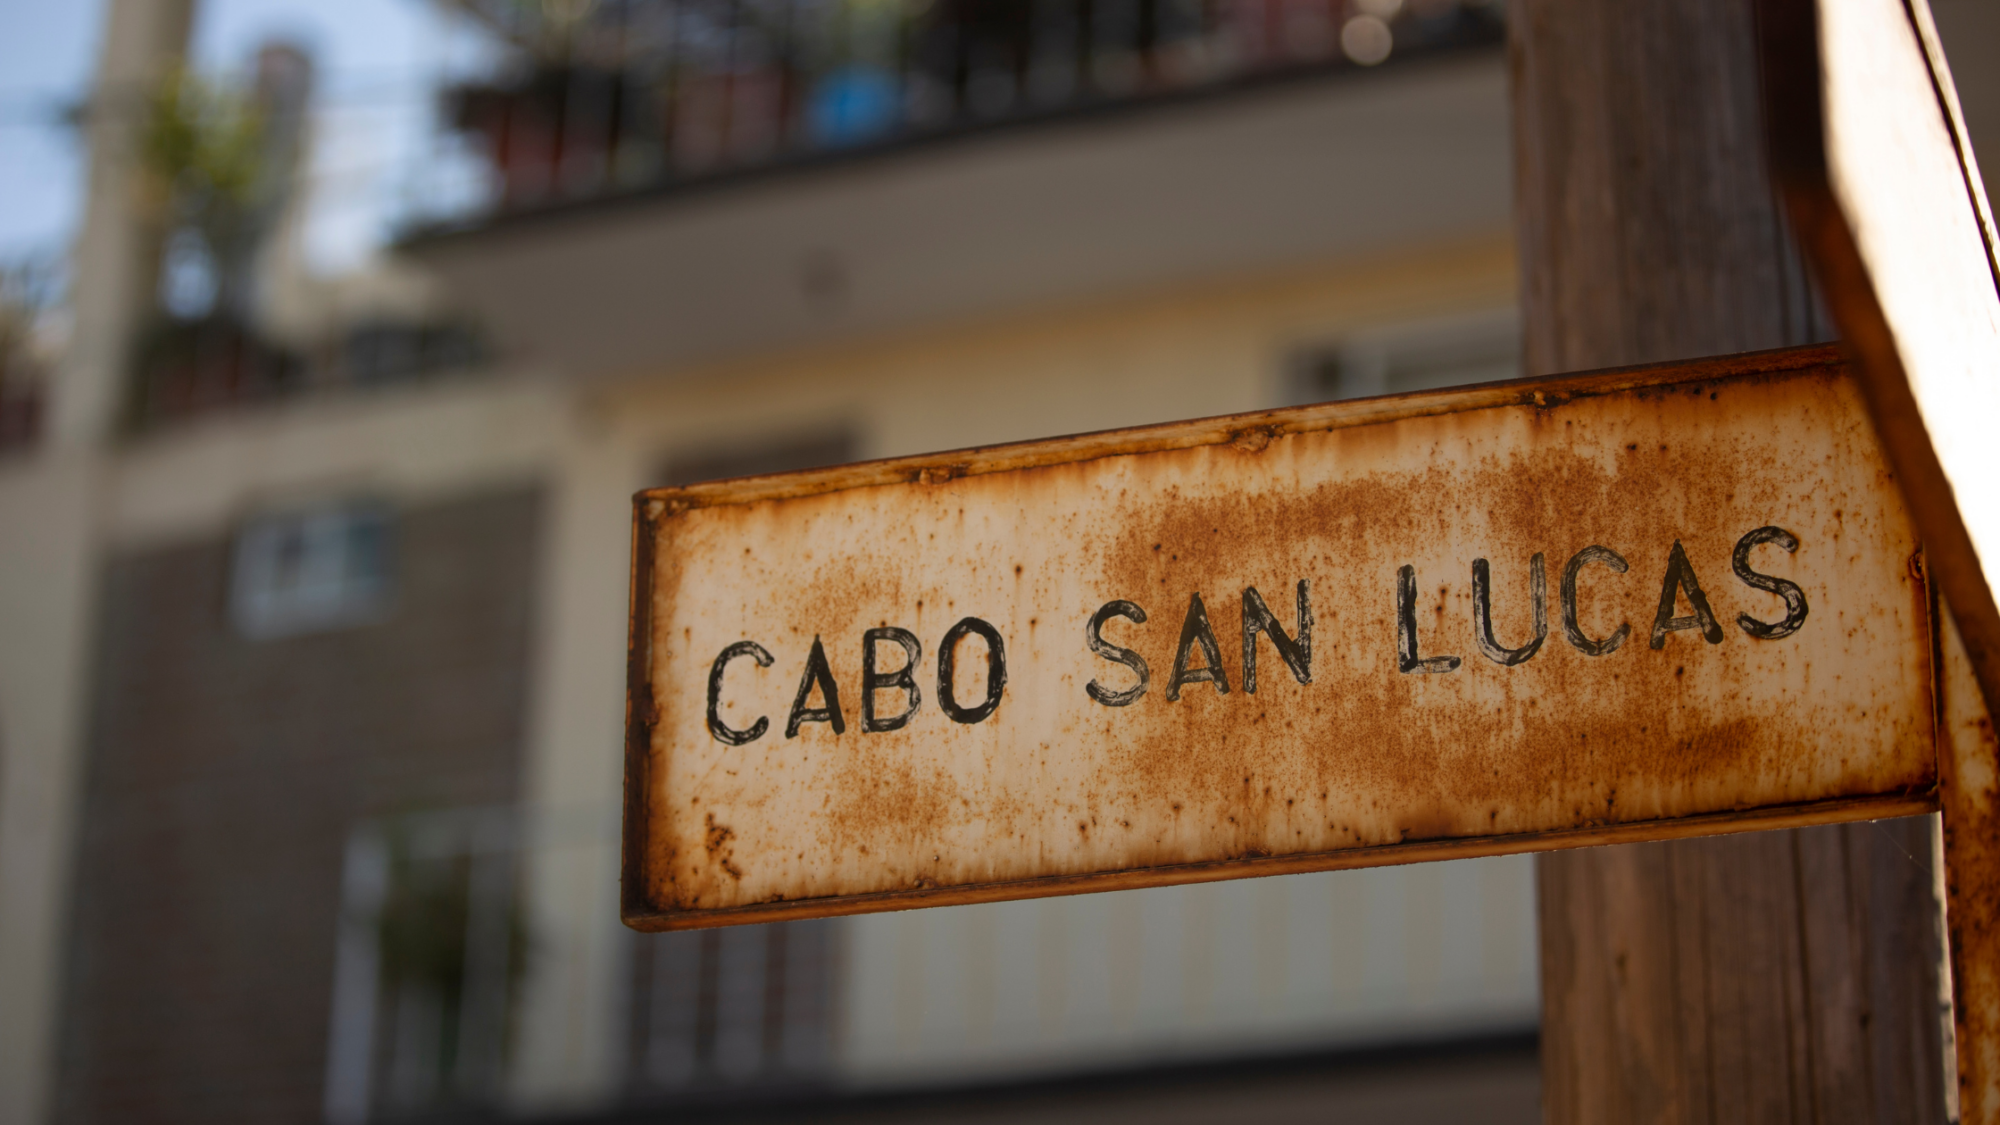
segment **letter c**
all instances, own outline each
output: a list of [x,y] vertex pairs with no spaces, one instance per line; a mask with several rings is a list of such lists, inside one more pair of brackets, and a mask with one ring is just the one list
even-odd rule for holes
[[1591,545],[1580,551],[1566,564],[1561,577],[1560,598],[1562,621],[1565,637],[1575,648],[1589,656],[1605,656],[1617,651],[1627,639],[1631,631],[1629,622],[1623,623],[1609,636],[1601,639],[1593,639],[1583,632],[1579,620],[1577,584],[1579,573],[1586,564],[1599,563],[1615,573],[1624,574],[1630,569],[1627,561],[1614,550],[1600,545]]
[[719,714],[720,695],[726,666],[733,659],[746,655],[752,657],[760,668],[770,668],[774,659],[771,654],[755,641],[738,641],[725,648],[713,663],[708,681],[706,721],[709,732],[717,741],[734,746],[743,745],[761,738],[769,728],[768,717],[760,717],[746,730],[737,730],[725,725]]

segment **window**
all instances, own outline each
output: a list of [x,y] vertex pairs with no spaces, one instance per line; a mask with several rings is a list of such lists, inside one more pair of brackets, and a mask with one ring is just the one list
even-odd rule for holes
[[378,620],[387,612],[392,591],[393,522],[387,507],[376,502],[349,500],[256,517],[241,528],[235,545],[229,599],[230,616],[236,629],[247,637],[262,639],[349,626]]
[[633,1081],[639,1093],[725,1088],[786,1086],[824,1078],[831,1065],[837,920],[810,920],[652,935],[640,940],[634,966],[638,1000],[633,1015]]
[[1357,333],[1328,346],[1305,350],[1295,362],[1287,390],[1288,403],[1296,404],[1414,392],[1519,377],[1522,342],[1518,314],[1510,308],[1469,316],[1400,325]]
[[343,873],[322,1118],[333,1125],[359,1125],[378,1120],[494,1119],[485,1112],[502,1100],[518,997],[530,950],[527,925],[517,890],[524,852],[515,810],[503,806],[434,809],[361,823],[349,836]]

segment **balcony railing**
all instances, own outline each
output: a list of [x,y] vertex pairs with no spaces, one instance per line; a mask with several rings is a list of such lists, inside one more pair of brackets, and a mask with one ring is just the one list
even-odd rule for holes
[[[356,320],[311,350],[298,350],[266,337],[249,318],[218,314],[192,320],[158,315],[139,340],[127,402],[126,429],[143,432],[224,410],[294,399],[304,395],[410,384],[478,372],[490,357],[482,334],[466,323],[424,317],[414,312],[397,319]],[[7,401],[0,393],[0,450],[6,444]]]
[[456,0],[505,44],[507,61],[490,77],[445,90],[446,139],[471,157],[478,185],[467,190],[463,162],[434,161],[431,174],[457,183],[416,186],[419,225],[451,224],[884,147],[1001,125],[1178,97],[1291,75],[1355,69],[1503,41],[1502,0],[622,0],[526,5],[500,0]]

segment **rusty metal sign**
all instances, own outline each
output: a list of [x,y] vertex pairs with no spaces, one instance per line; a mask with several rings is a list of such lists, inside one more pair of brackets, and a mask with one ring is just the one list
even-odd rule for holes
[[690,927],[1642,839],[1906,813],[1934,809],[1937,769],[1931,600],[1916,536],[1855,384],[1830,349],[1809,350],[1298,409],[644,493],[636,498],[624,883],[626,922],[647,929]]

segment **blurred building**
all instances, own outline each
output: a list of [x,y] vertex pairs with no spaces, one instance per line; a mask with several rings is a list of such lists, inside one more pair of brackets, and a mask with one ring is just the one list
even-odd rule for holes
[[[705,1117],[955,1119],[1526,1121],[1538,1116],[1532,864],[1519,857],[642,937],[615,918],[629,497],[637,488],[1513,376],[1518,361],[1503,11],[1481,0],[464,0],[455,6],[499,44],[500,66],[450,89],[398,254],[350,277],[313,277],[297,260],[312,62],[274,45],[243,92],[172,83],[190,0],[114,0],[96,109],[90,222],[78,246],[71,344],[33,394],[0,388],[0,944],[0,1122],[359,1122],[440,1116],[639,1121]],[[105,108],[153,89],[144,112]]]

